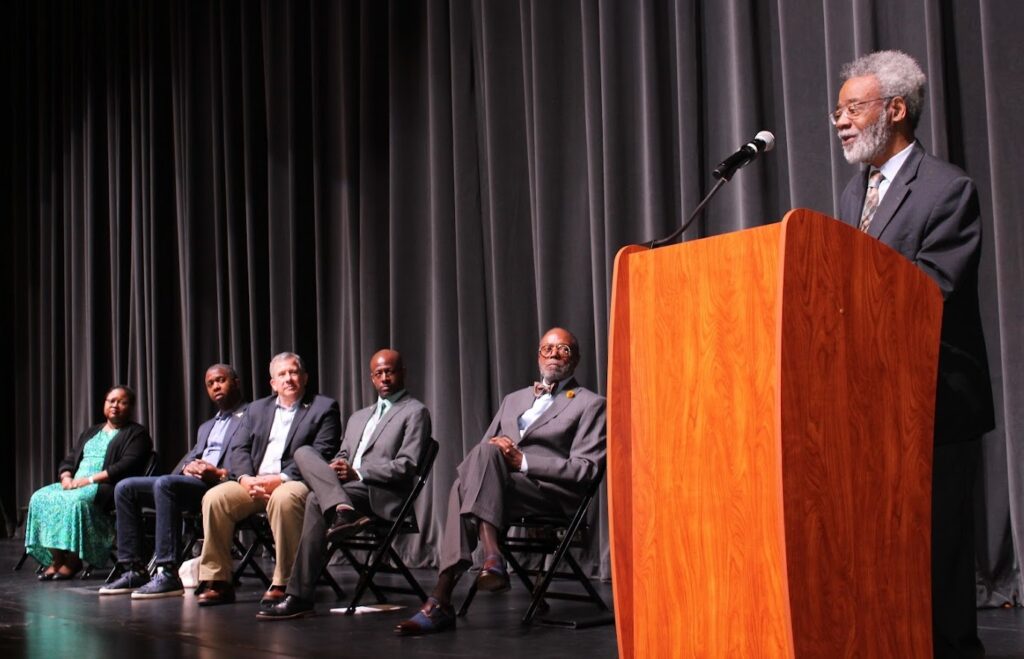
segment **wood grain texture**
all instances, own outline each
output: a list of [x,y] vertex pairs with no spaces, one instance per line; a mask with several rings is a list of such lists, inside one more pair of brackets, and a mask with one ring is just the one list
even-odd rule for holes
[[781,345],[780,437],[783,449],[783,478],[790,599],[793,603],[793,626],[797,657],[931,657],[930,578],[930,500],[933,417],[942,303],[938,289],[918,268],[876,240],[817,213],[793,210],[785,219]]
[[[621,351],[613,358],[609,357],[608,390],[620,393],[614,396],[609,395],[606,420],[608,433],[607,454],[607,474],[617,470],[621,477],[607,479],[610,527],[610,536],[620,536],[620,542],[612,542],[610,557],[613,576],[612,585],[616,611],[633,612],[633,592],[631,579],[632,517],[632,481],[629,477],[632,471],[630,432],[632,399],[629,395],[631,366],[628,347],[631,343],[630,327],[629,260],[632,254],[647,251],[643,247],[631,245],[623,248],[617,253],[614,265],[609,330],[609,346],[621,346]],[[630,615],[616,615],[616,634],[620,657],[632,656],[634,616]],[[613,439],[613,430],[619,430],[620,434]]]
[[[633,617],[619,645],[622,657],[784,657],[792,655],[784,560],[780,454],[776,437],[776,317],[778,306],[780,225],[775,225],[631,255],[617,272],[620,279],[625,265],[629,299],[628,321],[616,317],[610,352],[609,477],[612,499],[613,580],[618,618]],[[618,414],[624,398],[630,400],[628,417]],[[622,462],[623,444],[629,444],[630,464]],[[616,284],[617,310],[624,290]],[[628,322],[628,336],[618,332]],[[628,372],[616,372],[626,363]]]
[[800,210],[778,224],[655,250],[625,248],[616,259],[610,328],[608,441],[611,550],[620,657],[755,657],[930,656],[930,613],[928,588],[930,447],[941,298],[934,287],[912,264],[874,240],[819,214]]

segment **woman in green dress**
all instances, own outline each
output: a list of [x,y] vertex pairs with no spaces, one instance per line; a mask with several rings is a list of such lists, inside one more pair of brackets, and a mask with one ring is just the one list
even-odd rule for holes
[[93,565],[102,565],[106,563],[114,537],[114,521],[109,512],[113,507],[113,491],[115,483],[126,477],[143,475],[152,454],[152,441],[146,428],[130,420],[135,406],[135,394],[128,386],[118,385],[107,391],[103,408],[106,422],[87,429],[80,436],[73,451],[58,467],[59,482],[36,491],[31,498],[26,525],[26,551],[47,567],[40,575],[40,580],[64,580],[72,578],[83,566],[83,561]]

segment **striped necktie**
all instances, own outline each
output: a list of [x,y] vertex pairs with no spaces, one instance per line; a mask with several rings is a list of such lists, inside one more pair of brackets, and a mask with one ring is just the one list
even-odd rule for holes
[[874,170],[870,175],[868,179],[868,185],[863,208],[859,224],[859,229],[864,232],[868,231],[874,215],[879,204],[879,190],[880,184],[884,177],[880,170]]

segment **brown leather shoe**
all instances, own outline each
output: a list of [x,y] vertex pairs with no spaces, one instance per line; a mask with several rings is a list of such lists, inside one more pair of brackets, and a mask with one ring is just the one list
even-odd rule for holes
[[230,604],[235,602],[235,589],[231,583],[223,581],[211,581],[206,583],[205,587],[197,598],[199,606],[213,606],[225,604]]
[[286,586],[271,585],[261,598],[259,605],[261,609],[273,606],[286,598]]
[[503,559],[500,556],[486,557],[476,581],[478,590],[488,592],[503,592],[510,589],[510,580],[508,572]]

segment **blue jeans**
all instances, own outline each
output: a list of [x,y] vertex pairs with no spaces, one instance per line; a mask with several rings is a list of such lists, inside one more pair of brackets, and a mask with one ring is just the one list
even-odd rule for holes
[[124,479],[116,485],[114,494],[117,520],[117,560],[121,564],[145,563],[147,558],[143,556],[143,524],[142,507],[150,507],[156,509],[155,561],[156,565],[177,565],[181,542],[182,511],[200,512],[203,495],[212,487],[197,478],[181,475],[165,475],[157,477],[136,477]]

